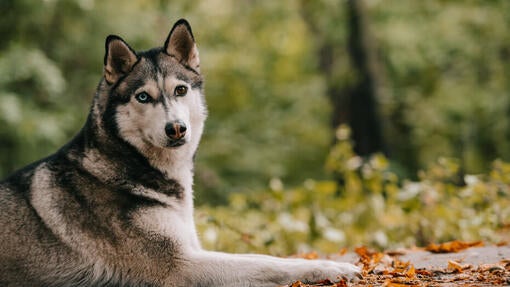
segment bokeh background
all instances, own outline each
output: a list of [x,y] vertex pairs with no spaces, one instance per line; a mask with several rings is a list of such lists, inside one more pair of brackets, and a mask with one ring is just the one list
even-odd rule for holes
[[53,152],[71,138],[84,123],[95,88],[102,74],[104,40],[108,34],[120,34],[136,51],[162,45],[173,23],[181,17],[190,20],[200,52],[201,67],[206,79],[205,91],[210,113],[197,159],[196,182],[197,219],[205,246],[230,251],[263,251],[281,255],[310,250],[325,252],[363,244],[383,248],[426,244],[433,241],[457,239],[499,242],[509,239],[510,219],[510,166],[506,163],[510,157],[510,0],[452,0],[320,0],[258,1],[254,0],[168,1],[135,0],[0,0],[0,175],[4,177],[16,169]]

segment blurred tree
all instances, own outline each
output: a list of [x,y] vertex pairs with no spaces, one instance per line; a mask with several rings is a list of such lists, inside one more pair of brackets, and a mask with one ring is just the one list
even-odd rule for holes
[[[201,54],[203,71],[207,78],[206,94],[211,112],[197,161],[197,183],[198,197],[208,201],[220,201],[226,197],[226,191],[244,191],[264,185],[273,177],[283,178],[287,182],[300,182],[307,177],[321,177],[323,161],[327,152],[329,130],[325,128],[329,108],[322,94],[322,82],[314,72],[306,30],[297,12],[298,5],[283,3],[259,3],[229,0],[205,2],[197,1],[128,1],[60,0],[35,2],[7,0],[1,3],[10,16],[0,21],[0,30],[7,32],[0,49],[1,75],[8,77],[0,83],[1,111],[8,110],[0,118],[15,114],[17,121],[5,120],[0,128],[2,150],[0,161],[0,173],[4,175],[57,149],[77,131],[83,123],[95,88],[101,76],[105,37],[109,34],[120,34],[136,51],[162,44],[173,22],[180,17],[187,17],[193,26]],[[11,77],[17,69],[32,67],[37,66],[39,70],[20,80]],[[29,54],[20,51],[32,51],[42,59],[32,66]],[[46,91],[51,81],[59,83],[58,90]]]
[[[359,30],[360,37],[354,37],[350,6],[360,1],[317,0],[284,1],[186,0],[169,2],[160,0],[110,1],[84,0],[1,0],[0,34],[0,172],[2,176],[55,150],[73,136],[84,122],[95,88],[101,76],[105,36],[118,33],[137,51],[162,44],[174,20],[184,17],[191,21],[200,50],[210,114],[197,161],[197,198],[221,201],[228,191],[246,191],[267,184],[271,178],[280,178],[284,183],[297,184],[308,178],[324,178],[323,163],[331,143],[332,127],[328,122],[334,109],[339,122],[349,122],[358,133],[354,137],[366,138],[377,133],[363,134],[375,124],[366,116],[372,113],[360,95],[365,87],[371,94],[378,119],[393,168],[408,177],[440,156],[456,156],[468,173],[483,171],[495,157],[510,161],[510,60],[510,36],[506,27],[510,26],[510,0],[482,1],[431,0],[427,1],[377,0],[366,1],[360,17],[370,20],[370,37],[378,46],[365,43],[364,29]],[[357,61],[355,51],[365,51],[362,57],[377,59],[379,66],[375,73],[371,69],[372,61]],[[355,147],[370,150],[379,145],[375,139],[365,147],[359,143]],[[360,115],[359,125],[348,119]],[[333,105],[327,95],[340,101]],[[367,112],[353,112],[362,108]]]
[[[197,160],[197,198],[206,201],[224,199],[228,192],[237,191],[245,192],[267,184],[271,178],[281,178],[284,182],[292,184],[302,182],[305,178],[323,177],[323,163],[329,143],[330,132],[327,128],[329,109],[323,90],[322,82],[315,72],[313,63],[314,59],[306,28],[298,13],[298,3],[291,2],[219,1],[212,3],[198,5],[193,8],[196,18],[190,20],[196,29],[203,70],[206,77],[206,93],[210,114]],[[216,20],[211,23],[211,16]]]
[[66,85],[62,72],[54,60],[49,57],[42,49],[42,43],[46,42],[40,31],[46,27],[47,20],[44,13],[46,7],[42,2],[23,1],[8,1],[1,1],[1,11],[8,11],[0,22],[0,29],[3,39],[0,45],[0,97],[1,101],[0,110],[0,145],[2,157],[0,159],[0,173],[4,174],[13,170],[21,164],[26,163],[51,151],[51,145],[62,142],[65,138],[65,131],[70,125],[69,114],[64,113],[60,108],[59,101],[64,92]]
[[[346,12],[346,16],[337,18],[334,25],[318,26],[319,21],[314,18],[322,13],[312,13],[317,10],[333,9],[329,7],[319,7],[325,4],[315,1],[301,0],[301,13],[316,39],[315,43],[321,43],[316,47],[318,56],[319,68],[325,76],[327,83],[329,99],[333,106],[332,119],[332,128],[334,129],[343,123],[351,126],[356,153],[363,156],[385,151],[377,102],[378,92],[377,86],[379,76],[376,67],[375,49],[371,40],[368,23],[363,1],[345,1],[346,8],[341,10]],[[344,74],[337,72],[344,68],[340,65],[345,65],[337,56],[345,51],[348,55],[348,67],[350,71],[347,80],[343,79]],[[333,33],[341,33],[338,28],[340,22],[347,22],[347,39],[327,35]]]
[[481,172],[489,167],[491,160],[497,157],[510,158],[509,145],[508,127],[508,108],[510,104],[508,77],[510,63],[504,55],[510,44],[510,38],[503,28],[510,24],[510,1],[438,1],[414,2],[391,0],[370,2],[368,13],[377,26],[374,35],[379,45],[379,51],[389,82],[385,89],[381,114],[387,119],[384,128],[392,154],[392,160],[411,172],[424,166],[441,156],[453,156],[460,159],[467,172]]
[[[351,126],[353,139],[356,144],[353,149],[360,155],[364,156],[385,150],[381,128],[381,121],[378,111],[378,96],[377,85],[380,80],[378,74],[374,44],[371,38],[368,21],[364,6],[364,1],[360,0],[350,0],[346,1],[348,17],[348,47],[349,57],[355,76],[355,82],[350,86],[346,87],[346,91],[349,98],[349,114],[350,120],[347,124]],[[346,123],[338,120],[337,119],[335,127]]]

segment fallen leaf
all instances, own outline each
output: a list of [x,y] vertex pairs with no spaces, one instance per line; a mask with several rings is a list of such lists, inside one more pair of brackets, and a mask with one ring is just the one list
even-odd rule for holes
[[385,251],[384,253],[390,256],[400,256],[404,255],[408,253],[406,250],[392,250],[388,251]]
[[411,278],[415,278],[416,274],[416,271],[414,265],[410,265],[410,267],[405,274],[407,276],[405,277]]
[[385,287],[402,287],[419,286],[417,285],[410,285],[401,283],[393,282],[390,280],[386,280],[382,286]]
[[457,262],[450,260],[449,259],[447,269],[451,270],[452,271],[457,273],[461,273],[463,270],[462,266]]
[[434,275],[433,274],[431,271],[424,269],[419,269],[415,270],[415,271],[417,275],[418,274],[424,276],[430,277]]
[[447,242],[446,243],[436,244],[430,244],[424,249],[426,250],[435,253],[446,253],[457,252],[466,249],[470,247],[475,247],[483,246],[483,242],[481,241],[469,242],[465,242],[457,240],[453,241]]
[[348,286],[345,280],[341,280],[341,281],[336,283],[334,286],[335,287],[348,287]]
[[295,282],[291,285],[289,286],[292,287],[306,287],[306,285],[304,285],[301,281],[297,281]]
[[298,257],[309,260],[314,260],[319,258],[319,254],[318,256],[317,252],[313,251],[312,252],[304,253],[298,255]]
[[500,247],[505,246],[509,244],[507,241],[501,241],[497,243],[496,242],[496,246]]
[[348,251],[348,249],[346,248],[342,248],[342,250],[341,248],[337,254],[341,256],[346,254]]
[[335,284],[330,280],[328,279],[324,280],[323,280],[317,283],[316,285],[321,286],[327,286]]

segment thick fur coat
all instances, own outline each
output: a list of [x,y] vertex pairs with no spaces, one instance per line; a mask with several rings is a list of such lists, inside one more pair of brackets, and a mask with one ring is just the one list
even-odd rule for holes
[[203,78],[200,72],[199,55],[191,29],[187,21],[179,20],[173,27],[162,47],[138,53],[119,37],[110,35],[105,41],[104,75],[98,86],[87,121],[81,131],[67,144],[54,154],[16,172],[0,183],[0,286],[271,286],[287,284],[295,280],[312,282],[324,279],[353,278],[358,274],[358,267],[345,263],[316,260],[285,259],[261,255],[243,255],[206,251],[201,248],[196,232],[193,217],[193,159],[199,143],[207,113],[203,91]]

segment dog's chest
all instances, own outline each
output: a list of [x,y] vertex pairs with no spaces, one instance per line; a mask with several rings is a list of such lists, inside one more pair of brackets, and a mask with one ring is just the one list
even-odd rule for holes
[[173,206],[157,207],[153,207],[140,210],[133,217],[133,222],[140,228],[141,228],[150,234],[157,234],[170,239],[185,246],[191,243],[198,243],[194,222],[192,208],[183,203],[183,204]]

